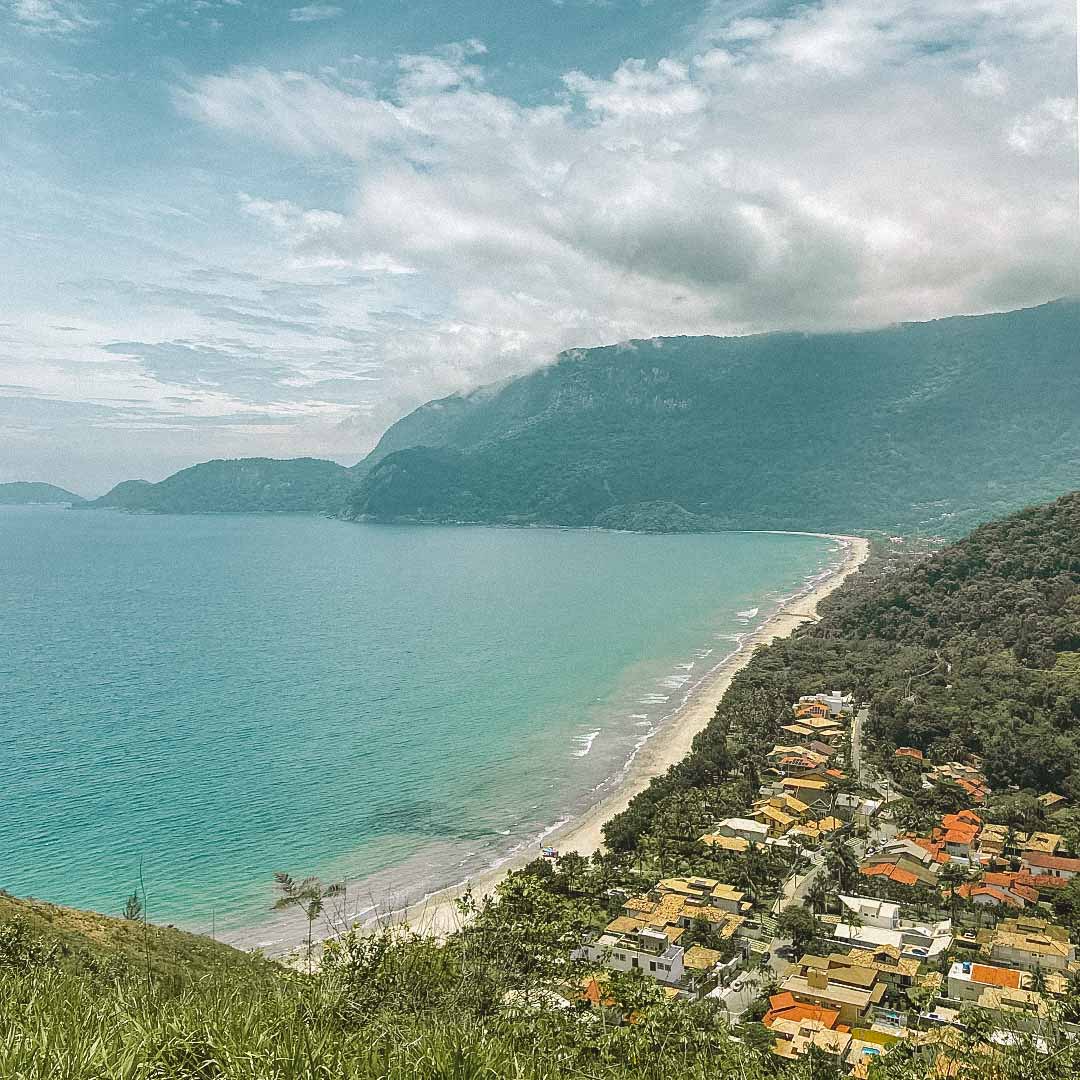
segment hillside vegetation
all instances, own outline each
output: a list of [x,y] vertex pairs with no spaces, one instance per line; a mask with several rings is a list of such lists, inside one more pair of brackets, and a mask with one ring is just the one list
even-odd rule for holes
[[0,484],[0,505],[74,504],[84,502],[82,497],[52,484],[37,482],[11,482]]
[[1038,308],[850,333],[665,338],[565,353],[556,363],[527,375],[426,404],[392,426],[369,455],[350,470],[329,461],[250,459],[207,462],[158,482],[128,481],[89,505],[155,512],[314,511],[376,521],[536,524],[662,531],[752,529],[929,531],[956,536],[975,524],[1072,489],[1080,470],[1080,302],[1059,301]]
[[248,512],[329,512],[341,506],[351,485],[350,472],[336,462],[307,458],[282,460],[262,458],[209,461],[181,471],[156,484],[143,481],[125,481],[105,495],[85,505],[91,508],[117,508],[134,511],[176,513]]
[[740,338],[666,338],[567,353],[552,366],[481,393],[433,402],[392,428],[363,468],[364,477],[348,503],[351,516],[414,521],[458,521],[672,530],[719,528],[849,530],[927,526],[949,532],[1073,487],[1080,465],[1080,303],[1059,302],[1008,314],[954,318],[858,333],[765,335]]

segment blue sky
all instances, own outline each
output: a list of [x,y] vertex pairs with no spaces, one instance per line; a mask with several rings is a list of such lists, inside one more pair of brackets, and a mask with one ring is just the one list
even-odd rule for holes
[[0,479],[47,479],[93,494],[126,477],[156,478],[209,456],[310,454],[357,461],[389,423],[424,400],[537,367],[562,349],[649,335],[868,325],[1034,303],[1076,291],[1075,18],[1070,0],[838,0],[792,6],[677,0],[460,0],[298,4],[255,0],[0,0]]

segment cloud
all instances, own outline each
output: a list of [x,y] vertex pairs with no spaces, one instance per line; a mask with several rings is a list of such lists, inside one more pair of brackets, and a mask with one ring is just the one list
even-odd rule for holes
[[64,35],[87,30],[95,25],[95,21],[86,16],[78,4],[61,0],[11,0],[10,8],[14,21],[24,29],[33,33],[44,34]]
[[[297,156],[338,156],[356,169],[357,182],[346,210],[330,212],[248,196],[247,208],[276,230],[285,248],[314,264],[400,268],[448,300],[439,330],[430,323],[407,346],[416,354],[452,338],[494,351],[454,370],[464,380],[533,364],[557,348],[651,334],[868,324],[1033,302],[1073,288],[1075,264],[1075,173],[1064,97],[1071,9],[1062,0],[887,0],[870,7],[856,0],[829,0],[770,19],[706,18],[696,30],[694,50],[650,64],[628,59],[607,77],[567,72],[561,101],[529,107],[487,89],[475,45],[400,60],[397,81],[382,94],[303,73],[239,70],[199,81],[182,92],[184,109],[234,138],[256,135]],[[407,345],[386,342],[388,355]],[[1039,169],[1023,160],[1038,153]]]
[[[775,14],[776,6],[715,3],[685,35],[686,46],[652,63],[630,57],[607,71],[567,71],[530,104],[504,94],[505,68],[493,75],[482,42],[468,41],[382,61],[217,70],[173,88],[178,110],[220,141],[220,155],[252,165],[235,185],[217,187],[221,241],[181,263],[166,249],[147,251],[155,266],[81,283],[69,303],[15,328],[0,380],[62,398],[75,377],[67,359],[77,355],[84,398],[104,403],[134,396],[161,412],[162,431],[188,422],[200,437],[168,444],[191,460],[212,453],[314,453],[354,460],[401,414],[425,400],[534,368],[562,350],[656,335],[860,326],[1022,305],[1077,291],[1073,7],[1065,0],[824,0]],[[157,205],[138,216],[104,215],[109,234],[142,235],[143,221],[159,226],[167,212]],[[78,333],[47,330],[56,325],[86,327]]]
[[343,9],[337,6],[313,4],[290,9],[288,17],[289,21],[297,23],[307,23],[330,20],[338,17],[343,13]]

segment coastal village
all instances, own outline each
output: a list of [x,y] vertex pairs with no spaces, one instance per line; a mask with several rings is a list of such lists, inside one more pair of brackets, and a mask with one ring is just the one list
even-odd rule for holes
[[[962,1076],[964,1054],[990,1055],[1024,1036],[1035,1039],[1047,1023],[1080,1038],[1080,1016],[1062,1004],[1080,1000],[1080,962],[1068,928],[1055,921],[1053,901],[1080,871],[1080,857],[1051,826],[1027,832],[987,820],[984,806],[993,794],[977,759],[932,763],[915,747],[899,747],[884,761],[866,761],[861,729],[873,706],[834,690],[801,698],[791,706],[790,722],[780,726],[785,740],[769,751],[756,796],[743,812],[720,817],[696,842],[702,863],[714,867],[718,858],[782,873],[774,894],[746,878],[725,879],[685,872],[659,877],[637,892],[618,887],[605,891],[611,921],[585,939],[573,955],[588,968],[576,995],[620,1023],[638,1023],[642,1012],[619,1001],[618,979],[649,980],[664,997],[687,1002],[713,998],[728,1016],[733,1038],[765,1045],[778,1061],[823,1060],[834,1074],[861,1077],[899,1047],[925,1059],[926,1076]],[[1064,796],[1048,790],[1036,800],[1048,824],[1067,807]],[[910,818],[913,803],[933,808],[945,793],[950,807],[915,824]],[[546,856],[556,872],[564,861],[550,849]]]

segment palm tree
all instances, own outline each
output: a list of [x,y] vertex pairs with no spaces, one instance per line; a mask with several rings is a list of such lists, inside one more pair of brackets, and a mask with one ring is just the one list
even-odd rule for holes
[[344,885],[340,883],[324,885],[318,877],[309,877],[298,883],[288,873],[279,871],[274,874],[276,890],[281,894],[273,906],[273,910],[281,910],[296,907],[304,913],[308,923],[307,946],[308,973],[311,974],[312,942],[312,930],[314,921],[324,909],[326,899],[340,895],[344,892]]

